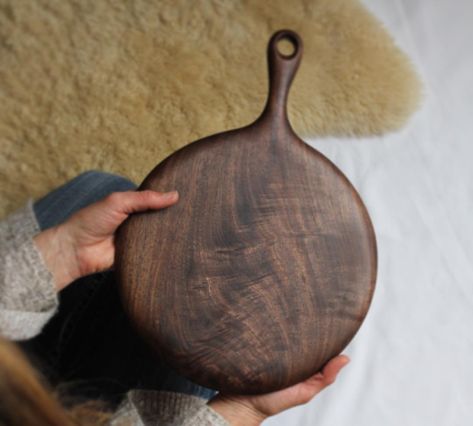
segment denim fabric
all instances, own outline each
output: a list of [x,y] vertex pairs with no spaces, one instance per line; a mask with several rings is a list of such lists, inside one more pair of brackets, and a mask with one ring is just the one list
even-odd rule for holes
[[[76,399],[101,398],[113,406],[119,403],[124,393],[131,389],[158,389],[185,393],[208,399],[215,395],[215,391],[198,385],[179,375],[149,350],[131,326],[122,308],[112,270],[79,279],[64,289],[59,295],[60,303],[58,312],[45,327],[40,335],[21,344],[30,358],[51,382]],[[89,171],[78,176],[34,203],[34,212],[42,230],[64,221],[76,211],[116,191],[135,190],[137,185],[123,177],[98,171]]]
[[133,182],[123,177],[117,175],[92,170],[83,173],[56,189],[46,195],[34,203],[34,211],[41,229],[43,230],[63,222],[72,214],[80,209],[101,199],[113,192],[122,191],[135,190],[136,186]]

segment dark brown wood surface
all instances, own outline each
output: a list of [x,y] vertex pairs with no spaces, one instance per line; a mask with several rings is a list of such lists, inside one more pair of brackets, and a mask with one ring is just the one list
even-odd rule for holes
[[[267,105],[261,116],[252,125],[201,139],[179,150],[159,164],[146,178],[139,189],[178,190],[181,198],[177,204],[163,210],[132,215],[117,232],[116,270],[125,309],[139,332],[164,359],[179,372],[199,384],[226,392],[243,394],[260,393],[282,388],[303,380],[316,372],[331,358],[341,352],[359,328],[367,312],[374,290],[376,274],[376,247],[373,229],[367,212],[358,194],[344,175],[326,158],[297,137],[287,120],[286,105],[288,91],[302,56],[302,43],[297,34],[285,29],[272,37],[268,46],[270,88]],[[283,56],[276,47],[281,38],[289,39],[295,47],[293,55]]]

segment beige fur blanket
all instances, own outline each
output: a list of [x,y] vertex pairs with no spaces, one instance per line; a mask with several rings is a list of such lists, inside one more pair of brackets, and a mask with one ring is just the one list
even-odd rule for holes
[[409,61],[378,22],[355,0],[274,0],[270,1],[164,0],[0,0],[0,168],[1,216],[21,205],[29,196],[37,197],[80,172],[89,169],[100,169],[125,175],[139,183],[154,165],[178,148],[200,137],[247,124],[255,119],[263,107],[267,92],[266,44],[272,33],[282,27],[298,31],[304,42],[304,57],[289,98],[289,115],[294,128],[302,136],[341,135],[371,135],[395,130],[402,126],[419,102],[419,83]]

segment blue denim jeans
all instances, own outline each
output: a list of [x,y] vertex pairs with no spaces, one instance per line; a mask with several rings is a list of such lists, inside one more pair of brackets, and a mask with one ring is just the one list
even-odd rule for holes
[[[55,386],[63,387],[65,392],[76,399],[102,399],[113,405],[118,404],[124,393],[131,389],[159,389],[189,394],[208,399],[215,395],[216,391],[202,387],[177,374],[151,351],[132,328],[122,308],[112,272],[107,271],[78,279],[60,292],[59,311],[45,327],[39,336],[20,344],[32,361]],[[98,171],[88,171],[78,176],[34,203],[34,211],[41,229],[46,229],[64,221],[76,211],[114,192],[136,189],[136,185],[124,177]]]

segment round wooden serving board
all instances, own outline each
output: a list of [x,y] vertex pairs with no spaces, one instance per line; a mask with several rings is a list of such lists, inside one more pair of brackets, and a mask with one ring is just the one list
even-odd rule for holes
[[[225,392],[241,394],[258,394],[282,388],[305,379],[320,370],[329,359],[341,352],[359,328],[368,310],[376,280],[376,248],[374,232],[367,212],[358,194],[345,176],[325,157],[298,138],[287,121],[286,106],[288,91],[302,56],[302,42],[296,33],[283,29],[272,36],[268,48],[270,88],[267,105],[261,116],[252,125],[205,138],[180,149],[155,167],[137,190],[151,189],[159,191],[179,190],[179,203],[163,210],[134,214],[121,226],[117,234],[115,267],[123,303],[130,319],[144,339],[177,371],[199,384]],[[290,40],[295,51],[289,56],[281,54],[276,44],[282,39]]]

